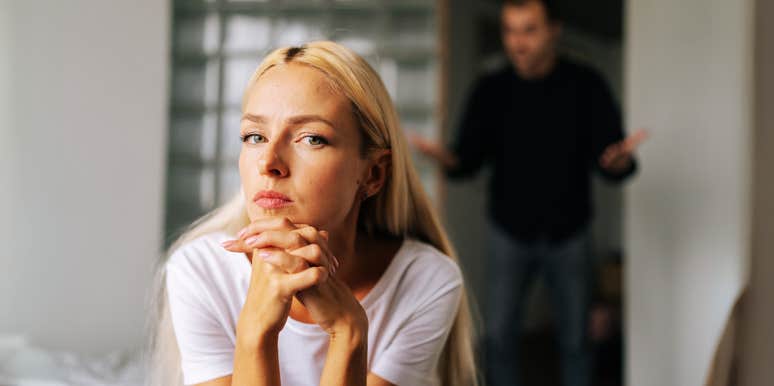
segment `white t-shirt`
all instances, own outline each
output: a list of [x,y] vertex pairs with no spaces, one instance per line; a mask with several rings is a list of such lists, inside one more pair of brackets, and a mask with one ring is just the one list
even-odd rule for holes
[[[369,320],[368,347],[368,370],[398,386],[440,385],[436,367],[456,314],[463,288],[461,272],[457,264],[431,245],[412,239],[406,239],[375,286],[361,301]],[[174,252],[167,263],[167,290],[173,324],[181,354],[184,383],[190,385],[232,374],[236,337],[236,325],[249,288],[251,265],[243,254],[226,251],[219,243],[232,238],[224,233],[213,233],[191,241]],[[290,318],[280,333],[278,344],[281,379],[283,386],[301,386],[318,385],[327,353],[328,335],[318,325],[303,323]]]

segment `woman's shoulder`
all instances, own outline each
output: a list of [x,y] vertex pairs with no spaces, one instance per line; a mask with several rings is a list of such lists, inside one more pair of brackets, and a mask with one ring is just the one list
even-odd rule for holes
[[369,319],[373,321],[380,320],[389,320],[396,323],[402,323],[423,312],[447,301],[454,302],[464,289],[463,276],[458,263],[433,245],[416,239],[405,239],[382,280],[372,291],[377,291],[375,296],[379,301],[369,299],[364,305],[369,313]]
[[410,278],[409,282],[421,285],[446,286],[454,286],[462,284],[463,276],[458,263],[447,255],[431,244],[415,239],[406,239],[398,254],[404,261],[404,271],[402,276]]
[[166,266],[167,270],[171,269],[184,269],[188,270],[198,268],[208,268],[222,266],[218,262],[228,252],[223,249],[220,243],[230,238],[225,232],[213,232],[196,237],[181,244],[170,253]]

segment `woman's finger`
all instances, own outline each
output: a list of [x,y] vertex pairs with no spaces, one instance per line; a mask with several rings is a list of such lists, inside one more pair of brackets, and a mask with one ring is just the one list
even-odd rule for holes
[[[284,249],[291,252],[312,245],[317,245],[319,246],[304,250],[304,256],[309,258],[314,265],[321,265],[335,269],[339,268],[339,262],[331,252],[326,239],[327,232],[318,230],[311,226],[305,226],[289,232],[285,231],[268,230],[244,240],[238,239],[223,244],[224,248],[230,251],[237,252],[243,252],[250,251],[255,248],[263,249],[272,247]],[[318,247],[322,250],[319,256],[316,250]]]
[[283,250],[277,249],[260,249],[253,258],[265,263],[268,263],[281,270],[282,272],[292,274],[297,273],[309,268],[310,265],[305,258],[292,254],[288,253]]
[[323,230],[319,231],[314,227],[310,226],[306,226],[298,228],[295,232],[299,234],[306,239],[309,244],[315,244],[319,245],[325,255],[325,263],[319,265],[324,265],[333,264],[335,268],[339,268],[339,261],[333,254],[330,249],[328,243],[328,232]]
[[[265,257],[264,252],[266,251],[255,250],[253,254],[255,263],[253,265],[252,276],[251,280],[255,280],[261,287],[270,289],[268,294],[272,296],[276,296],[287,301],[299,292],[312,286],[323,282],[327,277],[327,273],[323,271],[317,272],[303,273],[311,268],[307,267],[297,273],[291,274],[286,273],[282,268],[277,267],[274,263],[269,261],[278,255],[272,254],[272,257]],[[313,267],[318,268],[325,270],[321,267]]]
[[270,217],[268,218],[260,219],[252,222],[237,233],[237,238],[243,240],[251,235],[258,234],[267,230],[276,229],[291,230],[296,229],[296,225],[291,222],[287,217]]
[[270,218],[259,219],[251,223],[237,233],[237,238],[234,240],[227,240],[221,243],[224,248],[232,252],[240,252],[245,253],[248,259],[252,262],[252,252],[253,248],[246,243],[245,239],[270,229],[277,229],[292,230],[297,227],[288,219],[284,217],[268,217]]
[[256,248],[260,249],[265,248],[272,247],[290,250],[300,248],[309,244],[305,238],[296,232],[287,230],[267,230],[258,234],[251,236],[246,239],[242,239],[230,240],[221,244],[226,249],[233,252],[246,252]]
[[241,252],[245,253],[249,255],[251,250],[255,249],[243,241],[245,240],[239,239],[234,240],[229,240],[221,243],[222,247],[227,250],[233,252]]
[[[296,255],[295,251],[300,251],[298,255],[307,261],[308,265],[314,265],[325,266],[333,273],[339,268],[340,264],[337,258],[332,254],[328,245],[328,239],[329,235],[327,231],[318,231],[315,227],[304,224],[294,224],[286,218],[270,218],[255,221],[238,233],[240,237],[234,240],[225,241],[222,245],[228,251],[245,253],[248,259],[252,262],[252,249],[281,248]],[[294,263],[290,267],[286,266],[284,268],[288,273],[298,269],[299,265]]]
[[243,241],[246,245],[252,248],[261,248],[272,247],[290,250],[300,248],[309,244],[309,241],[296,231],[278,230],[268,230],[256,235],[252,236]]
[[331,274],[334,274],[338,268],[338,264],[325,252],[319,244],[310,244],[306,246],[289,252],[293,255],[301,258],[306,261],[309,266],[322,266],[328,268]]
[[292,274],[286,274],[283,278],[283,283],[285,287],[285,291],[294,293],[305,290],[317,285],[324,283],[328,278],[328,270],[324,267],[310,267],[300,272]]

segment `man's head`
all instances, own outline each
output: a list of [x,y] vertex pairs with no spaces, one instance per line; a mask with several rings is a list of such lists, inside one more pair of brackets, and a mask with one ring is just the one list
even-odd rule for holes
[[521,76],[527,78],[539,78],[546,74],[553,66],[555,59],[556,42],[561,32],[561,23],[551,0],[506,0],[503,5],[501,15],[501,26],[503,43],[507,56]]

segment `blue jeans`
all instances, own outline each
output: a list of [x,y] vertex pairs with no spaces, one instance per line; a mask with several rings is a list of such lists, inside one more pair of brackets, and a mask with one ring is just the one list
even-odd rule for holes
[[522,384],[519,362],[520,341],[523,319],[522,315],[528,290],[539,273],[544,277],[551,301],[559,336],[563,386],[588,386],[591,381],[591,352],[588,340],[587,327],[592,285],[592,269],[589,248],[589,232],[586,228],[564,241],[554,242],[543,240],[532,243],[524,243],[517,241],[495,226],[490,226],[491,253],[489,261],[488,284],[488,307],[485,335],[485,349],[488,386],[512,386]]

